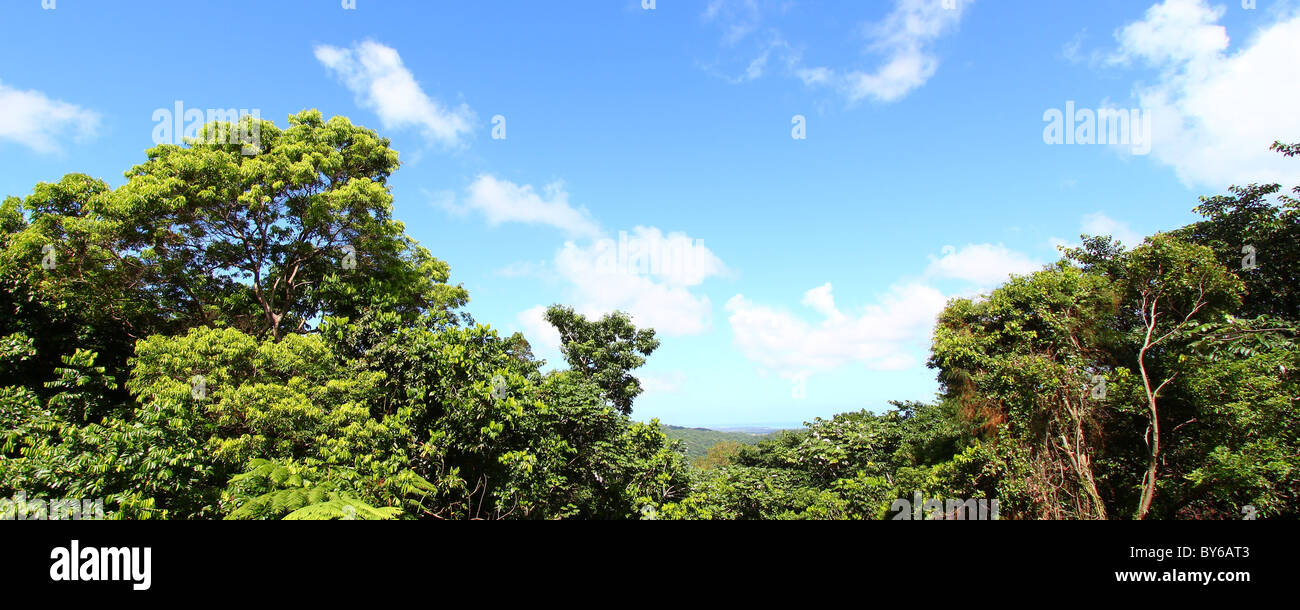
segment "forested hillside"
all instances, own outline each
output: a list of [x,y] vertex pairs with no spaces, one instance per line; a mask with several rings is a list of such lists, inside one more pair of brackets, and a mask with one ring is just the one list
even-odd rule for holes
[[715,430],[704,428],[696,428],[666,425],[662,427],[666,436],[675,441],[680,441],[682,449],[687,456],[692,459],[705,457],[711,448],[721,443],[755,444],[770,435],[753,433]]
[[[632,417],[641,386],[634,373],[660,345],[655,333],[617,312],[592,320],[558,304],[545,317],[559,332],[567,368],[546,373],[522,334],[504,335],[475,321],[449,266],[408,236],[394,211],[388,181],[399,162],[387,139],[344,118],[306,111],[290,117],[286,129],[260,120],[261,150],[250,156],[216,138],[152,148],[118,188],[81,173],[35,185],[26,198],[8,197],[0,210],[0,496],[104,498],[110,518],[250,519],[893,518],[897,498],[997,498],[1002,519],[1215,519],[1295,517],[1300,506],[1300,203],[1279,185],[1251,185],[1200,201],[1201,221],[1127,245],[1094,235],[1039,272],[1013,278],[984,297],[949,301],[935,328],[930,361],[943,392],[931,403],[895,403],[887,413],[849,412],[751,444],[735,443],[687,461],[694,439],[675,443],[656,420],[645,424]],[[1294,157],[1300,146],[1275,144],[1277,153]]]

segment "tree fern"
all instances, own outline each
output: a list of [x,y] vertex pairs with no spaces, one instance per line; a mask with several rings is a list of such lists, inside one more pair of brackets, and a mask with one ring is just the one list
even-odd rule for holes
[[400,508],[394,507],[387,507],[375,508],[353,497],[330,493],[331,499],[305,506],[285,516],[284,520],[387,520],[399,517],[402,512]]

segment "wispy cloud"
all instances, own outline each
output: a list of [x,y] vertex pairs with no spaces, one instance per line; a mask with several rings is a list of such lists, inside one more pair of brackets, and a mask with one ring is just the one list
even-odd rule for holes
[[870,370],[898,370],[920,366],[937,317],[953,294],[946,294],[935,284],[954,281],[961,295],[976,293],[1007,281],[1012,274],[1029,274],[1042,268],[1041,263],[998,244],[973,244],[959,249],[947,246],[938,257],[932,256],[922,278],[900,281],[873,302],[858,309],[845,311],[836,303],[831,282],[805,291],[801,304],[818,315],[817,322],[808,322],[803,315],[755,302],[741,295],[733,296],[725,305],[736,346],[747,358],[787,379],[797,379],[857,362]]
[[1126,247],[1130,249],[1142,244],[1144,238],[1141,234],[1133,230],[1128,223],[1115,220],[1100,211],[1085,216],[1083,220],[1082,229],[1083,234],[1094,236],[1109,235],[1118,240]]
[[0,138],[14,141],[38,153],[46,154],[60,152],[64,140],[84,141],[94,136],[101,120],[98,113],[70,103],[50,98],[40,91],[14,89],[0,82],[0,132]]
[[405,67],[398,52],[392,48],[373,41],[366,41],[349,48],[319,45],[314,48],[315,57],[353,92],[359,105],[376,112],[385,128],[417,127],[431,140],[446,146],[458,146],[471,130],[475,119],[473,111],[465,104],[450,108],[429,96],[421,87],[410,70]]
[[486,174],[479,176],[470,184],[462,201],[457,201],[450,193],[443,193],[435,198],[435,205],[459,214],[474,212],[482,215],[491,226],[509,223],[519,223],[549,226],[559,229],[572,237],[594,238],[601,235],[600,227],[585,208],[577,208],[569,203],[569,196],[562,182],[555,182],[547,185],[539,192],[530,185],[521,185]]
[[[1132,249],[1142,244],[1144,240],[1143,234],[1133,230],[1128,223],[1114,219],[1103,212],[1098,211],[1084,216],[1081,221],[1080,230],[1081,235],[1096,236],[1109,236],[1121,242],[1126,249]],[[1078,247],[1079,243],[1076,238],[1069,240],[1057,237],[1053,237],[1048,240],[1054,247]]]
[[897,0],[894,10],[881,22],[867,26],[868,50],[879,55],[882,59],[878,67],[871,71],[854,70],[844,73],[840,85],[852,101],[869,98],[881,102],[890,102],[898,100],[926,83],[937,71],[940,62],[931,47],[935,40],[955,28],[960,21],[967,5],[971,0],[954,0],[951,8],[945,8],[945,3],[932,0]]
[[710,0],[702,16],[703,21],[720,24],[724,31],[723,43],[727,45],[734,45],[756,31],[760,26],[762,19],[762,11],[758,0]]
[[884,103],[900,100],[929,81],[937,72],[940,61],[933,49],[934,42],[955,29],[972,0],[954,0],[950,7],[938,0],[895,0],[891,11],[882,20],[862,24],[858,29],[867,54],[878,59],[874,67],[809,65],[803,61],[802,47],[787,41],[778,26],[765,23],[766,13],[785,12],[792,6],[791,2],[760,2],[756,0],[712,0],[702,15],[707,22],[719,24],[723,31],[722,45],[732,47],[747,39],[757,39],[757,48],[741,74],[727,78],[733,82],[745,82],[762,77],[773,63],[781,64],[788,76],[800,79],[806,86],[831,89],[842,93],[850,103],[868,99]]

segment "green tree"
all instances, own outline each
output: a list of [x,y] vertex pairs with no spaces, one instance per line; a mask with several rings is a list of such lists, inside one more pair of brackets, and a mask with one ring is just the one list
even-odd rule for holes
[[[260,120],[260,150],[254,155],[241,154],[242,145],[199,136],[184,146],[164,144],[147,151],[148,160],[126,172],[127,182],[115,191],[101,181],[73,173],[54,184],[40,183],[23,204],[27,222],[6,210],[8,262],[27,271],[30,280],[62,307],[82,307],[118,321],[125,333],[134,339],[160,332],[176,332],[206,324],[226,325],[277,339],[287,332],[301,332],[322,315],[354,315],[369,305],[413,315],[424,309],[449,309],[465,302],[463,288],[447,286],[448,268],[404,234],[404,225],[392,218],[392,198],[386,181],[399,164],[388,140],[339,116],[326,121],[314,109],[291,116],[286,130]],[[51,247],[58,264],[53,270],[39,265]],[[214,122],[204,130],[238,128]]]
[[698,457],[692,462],[692,466],[706,470],[723,467],[732,464],[744,445],[740,442],[728,440],[721,440],[710,447],[704,456]]
[[[1241,281],[1218,265],[1211,250],[1167,235],[1157,235],[1127,256],[1125,273],[1126,295],[1129,303],[1139,304],[1140,325],[1131,331],[1133,345],[1138,345],[1137,362],[1149,415],[1146,437],[1150,449],[1147,468],[1143,477],[1142,494],[1135,515],[1140,520],[1149,513],[1155,495],[1161,454],[1161,437],[1159,399],[1160,391],[1186,369],[1176,365],[1183,360],[1164,357],[1160,363],[1151,363],[1166,342],[1185,342],[1188,335],[1196,336],[1197,322],[1218,319],[1240,306]],[[1181,355],[1189,350],[1180,345],[1175,352]]]
[[[1244,317],[1268,315],[1295,320],[1300,318],[1300,202],[1295,195],[1300,195],[1300,186],[1293,187],[1290,194],[1283,191],[1281,185],[1275,183],[1231,188],[1230,194],[1203,198],[1195,211],[1206,219],[1179,229],[1175,234],[1189,241],[1212,248],[1220,262],[1244,281],[1246,294],[1237,315]],[[1300,144],[1285,145],[1276,141],[1272,149],[1288,157],[1300,154]]]
[[610,313],[593,323],[570,308],[556,305],[547,309],[545,317],[559,332],[562,342],[561,351],[571,368],[596,384],[601,390],[605,399],[625,415],[630,413],[633,399],[642,392],[640,381],[630,372],[646,363],[646,358],[660,345],[651,329],[636,329],[627,315],[621,312]]
[[1106,279],[1065,265],[1022,277],[1016,277],[983,300],[955,299],[941,314],[935,332],[930,366],[937,369],[946,398],[959,405],[966,417],[982,426],[986,436],[1001,430],[1035,448],[1028,463],[1019,465],[1033,481],[1039,502],[1048,515],[1106,518],[1107,511],[1093,466],[1102,431],[1097,414],[1102,404],[1091,398],[1092,379],[1111,366],[1099,346],[1111,341],[1109,324],[1116,312],[1114,286]]
[[570,349],[591,366],[545,374],[520,334],[504,338],[457,309],[468,300],[463,288],[447,285],[448,267],[413,242],[393,218],[386,179],[396,167],[396,153],[372,132],[310,110],[292,117],[286,131],[262,122],[256,154],[200,138],[183,146],[156,146],[118,190],[76,173],[0,205],[0,277],[11,289],[0,304],[16,315],[0,317],[0,442],[0,492],[104,499],[116,518],[635,518],[686,493],[685,461],[655,422],[637,423],[627,416],[640,386],[623,382],[657,345],[651,330],[638,330],[621,314],[591,324],[578,317],[567,320],[570,336],[583,335],[588,346]]

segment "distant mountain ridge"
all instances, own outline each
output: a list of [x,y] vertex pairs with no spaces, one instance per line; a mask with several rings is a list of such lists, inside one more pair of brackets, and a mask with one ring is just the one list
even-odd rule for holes
[[717,443],[724,440],[750,444],[755,444],[782,429],[761,427],[744,427],[728,428],[723,430],[704,428],[667,425],[660,425],[664,432],[670,439],[682,441],[688,457],[692,459],[705,456],[710,448]]

